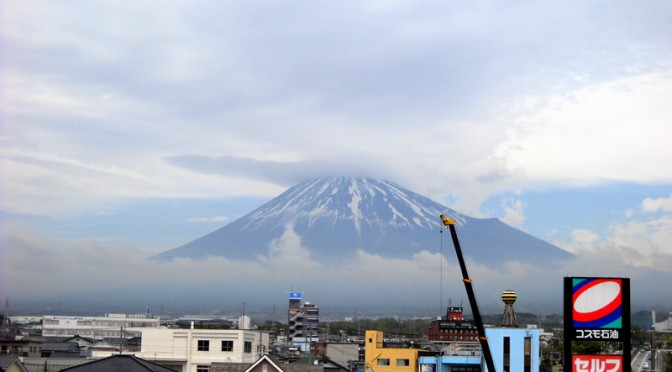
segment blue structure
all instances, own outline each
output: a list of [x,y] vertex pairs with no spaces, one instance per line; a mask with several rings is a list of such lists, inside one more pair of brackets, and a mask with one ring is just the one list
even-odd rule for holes
[[[540,330],[536,328],[484,328],[487,337],[495,368],[497,372],[538,372],[540,363]],[[473,371],[496,372],[488,370],[480,353],[458,351],[454,352],[448,351],[443,353],[453,355],[429,356],[419,357],[419,372],[452,372],[457,371],[464,372]]]

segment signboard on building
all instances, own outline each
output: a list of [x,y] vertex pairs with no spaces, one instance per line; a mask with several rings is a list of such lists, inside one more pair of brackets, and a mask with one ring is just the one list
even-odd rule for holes
[[565,318],[565,328],[566,336],[573,340],[598,341],[622,341],[629,339],[630,321],[630,291],[628,278],[587,278],[567,277],[564,284]]
[[622,355],[571,355],[571,343],[587,341],[614,342],[622,342],[622,350],[630,350],[630,278],[592,277],[565,277],[564,282],[564,333],[565,359],[566,363],[571,363],[572,371],[623,371],[623,365],[629,366],[631,360],[629,352]]
[[611,372],[623,372],[623,357],[620,355],[572,355],[572,371],[581,372],[592,372],[596,371]]
[[302,296],[302,292],[290,292],[289,297],[289,299],[300,300],[301,300]]

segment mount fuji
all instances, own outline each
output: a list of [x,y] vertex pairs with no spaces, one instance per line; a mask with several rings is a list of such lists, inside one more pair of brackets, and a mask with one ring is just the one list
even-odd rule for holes
[[450,234],[442,225],[439,216],[443,214],[456,221],[456,228],[464,256],[479,263],[490,266],[512,261],[540,265],[548,265],[573,258],[572,254],[544,241],[493,218],[483,219],[467,216],[391,182],[365,178],[334,177],[315,179],[298,184],[247,215],[215,231],[178,247],[153,256],[154,259],[169,260],[180,258],[203,259],[214,255],[237,261],[252,261],[272,255],[274,245],[288,232],[300,237],[300,243],[309,253],[311,258],[322,263],[332,262],[354,257],[359,250],[389,258],[405,258],[422,251],[437,252],[441,249],[453,250]]

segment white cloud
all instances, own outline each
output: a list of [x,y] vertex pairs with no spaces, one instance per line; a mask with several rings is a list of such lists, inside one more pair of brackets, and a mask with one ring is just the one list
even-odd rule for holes
[[648,220],[632,220],[623,224],[615,223],[610,225],[608,231],[602,236],[594,232],[584,229],[577,229],[572,231],[571,236],[572,240],[568,242],[555,242],[555,244],[573,253],[588,257],[603,257],[602,265],[618,263],[619,266],[626,263],[635,267],[643,267],[665,272],[672,272],[672,253],[669,248],[669,242],[672,242],[672,216],[662,216],[657,218]]
[[667,119],[672,113],[668,102],[672,102],[672,77],[667,73],[650,73],[617,79],[585,87],[575,91],[549,98],[544,108],[516,118],[516,125],[509,128],[509,139],[500,146],[497,152],[509,169],[523,168],[529,180],[541,182],[566,182],[574,184],[596,183],[606,180],[615,180],[633,182],[672,182],[668,168],[672,161],[668,138],[672,138],[672,130]]
[[582,253],[594,250],[595,248],[595,244],[599,241],[600,237],[599,235],[589,230],[583,229],[576,229],[571,232],[571,237],[572,241],[569,243],[564,243],[558,242],[557,245],[573,253]]
[[310,267],[314,269],[320,269],[321,266],[312,260],[310,255],[310,251],[302,245],[301,236],[296,233],[292,224],[285,225],[285,230],[280,238],[271,241],[269,248],[267,257],[258,257],[261,261],[266,263],[270,266],[276,267],[290,267],[294,265],[302,269],[306,269]]
[[525,203],[520,200],[507,199],[502,202],[502,207],[505,213],[504,217],[501,218],[502,221],[512,226],[517,227],[522,226],[526,219],[524,211]]
[[[287,229],[284,235],[270,246],[268,255],[249,262],[228,260],[222,257],[213,257],[203,260],[177,259],[170,261],[158,261],[145,259],[152,252],[143,252],[135,247],[112,246],[96,242],[62,242],[60,247],[33,235],[14,235],[0,246],[0,260],[11,263],[0,274],[0,296],[8,296],[18,302],[38,299],[48,301],[81,298],[101,300],[115,293],[115,301],[139,302],[143,304],[157,298],[177,302],[181,299],[192,304],[197,300],[216,306],[244,301],[255,302],[257,306],[284,305],[289,288],[300,288],[309,295],[311,301],[327,306],[365,308],[391,306],[415,306],[423,308],[436,308],[436,314],[441,314],[447,301],[467,303],[460,270],[452,255],[441,256],[438,252],[421,251],[408,259],[388,258],[361,251],[349,261],[324,264],[313,261],[293,229]],[[645,287],[661,274],[648,267],[637,268],[637,262],[631,262],[637,251],[620,244],[599,244],[562,268],[530,267],[517,262],[504,262],[496,267],[484,266],[472,261],[467,264],[480,305],[490,313],[503,308],[499,297],[504,289],[515,289],[520,297],[515,307],[520,311],[531,311],[540,313],[560,311],[562,277],[568,275],[622,276],[637,278],[637,296],[649,298],[650,294]],[[670,256],[659,253],[658,270],[672,267]],[[587,241],[595,240],[590,233],[586,233]],[[438,306],[441,294],[445,304]],[[73,281],[73,276],[87,279]]]
[[642,201],[641,207],[643,211],[648,213],[652,213],[660,211],[665,212],[672,212],[672,195],[667,198],[655,198],[657,199],[647,198]]
[[[427,8],[404,4],[401,11],[395,6],[338,5],[335,17],[322,18],[323,10],[312,7],[291,11],[281,6],[269,24],[264,6],[209,4],[203,8],[177,4],[157,13],[140,4],[107,5],[104,12],[94,3],[74,3],[64,7],[46,2],[36,5],[12,4],[0,25],[9,53],[2,54],[8,68],[2,78],[8,93],[3,100],[6,128],[2,161],[9,209],[16,212],[57,213],[134,197],[213,197],[248,194],[275,196],[288,185],[273,184],[280,178],[271,165],[283,164],[311,170],[350,169],[390,178],[440,201],[450,195],[457,209],[479,216],[481,203],[493,193],[524,188],[529,180],[569,180],[589,182],[599,179],[649,180],[662,178],[661,164],[669,164],[666,139],[670,80],[661,40],[645,40],[646,48],[630,48],[643,42],[636,37],[662,20],[649,16],[647,24],[632,22],[616,31],[598,24],[648,10],[636,8],[595,18],[597,10],[583,4],[578,11],[569,5],[504,7],[491,4],[475,4],[467,9],[437,2]],[[188,171],[165,163],[165,159],[192,156],[204,167],[212,160],[248,159],[269,165],[269,169],[222,167],[210,173]],[[603,33],[619,35],[618,66],[624,70],[594,77],[586,70],[615,65],[611,53],[599,54]],[[64,172],[32,164],[28,175],[19,159],[37,159],[77,165]],[[591,16],[575,19],[575,33],[558,32],[568,12]],[[517,224],[521,217],[511,210],[510,221]],[[35,14],[51,15],[37,23]],[[99,178],[87,170],[103,171]]]

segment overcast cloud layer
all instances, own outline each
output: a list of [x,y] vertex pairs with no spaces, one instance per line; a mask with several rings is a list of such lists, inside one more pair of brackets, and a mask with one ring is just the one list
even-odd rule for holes
[[[180,283],[204,284],[222,273],[221,266],[242,267],[229,261],[150,263],[144,257],[182,244],[239,217],[303,179],[332,175],[354,175],[388,179],[474,217],[496,217],[582,256],[585,270],[576,265],[549,279],[548,285],[559,287],[562,275],[607,275],[641,277],[637,289],[646,292],[652,276],[672,273],[672,5],[668,2],[434,2],[187,2],[5,1],[0,4],[0,239],[0,295],[28,299],[63,293],[68,295],[126,288],[147,275],[152,290]],[[281,287],[300,286],[317,276],[292,277],[292,254],[284,262],[257,262],[242,272],[278,276],[264,279]],[[384,262],[417,279],[409,293],[427,281],[424,263],[437,262],[433,252],[406,262]],[[330,269],[332,276],[356,276],[375,259],[362,252],[361,263]],[[515,277],[516,268],[479,268],[487,278]],[[69,284],[67,291],[52,284],[71,277],[74,269],[88,280]],[[326,272],[304,259],[308,272]],[[120,264],[130,281],[116,280]],[[301,257],[300,240],[289,251]],[[429,299],[438,289],[428,288]]]

